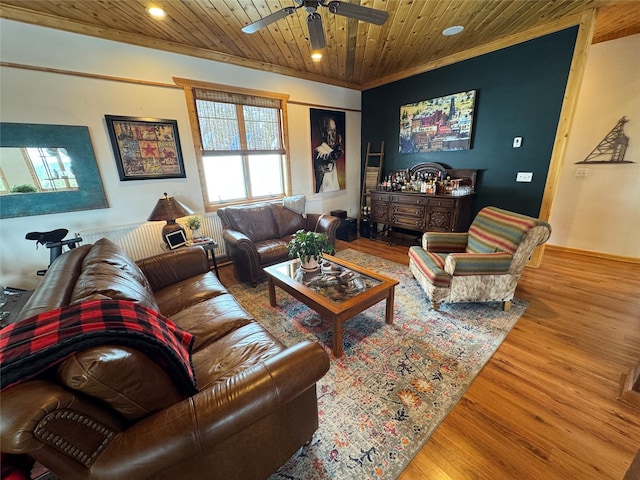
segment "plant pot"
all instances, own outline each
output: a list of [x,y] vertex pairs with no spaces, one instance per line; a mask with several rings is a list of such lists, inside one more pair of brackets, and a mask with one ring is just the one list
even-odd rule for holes
[[301,262],[301,266],[300,268],[305,271],[310,272],[317,271],[320,267],[319,263],[319,259],[316,257],[310,257],[308,261],[304,262],[301,258],[300,260]]
[[192,234],[192,239],[194,239],[202,237],[201,233],[199,229],[193,229],[191,230]]

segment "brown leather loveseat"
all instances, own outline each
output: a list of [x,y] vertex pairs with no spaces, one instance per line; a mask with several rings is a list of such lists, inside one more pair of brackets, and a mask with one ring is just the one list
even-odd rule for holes
[[24,319],[67,305],[94,300],[117,299],[157,311],[194,336],[191,358],[198,392],[185,397],[162,367],[136,349],[115,345],[100,345],[79,351],[31,379],[5,388],[1,393],[0,434],[2,454],[27,455],[43,464],[61,479],[262,479],[271,474],[311,438],[318,425],[316,383],[329,369],[329,357],[315,342],[302,342],[288,348],[257,323],[212,274],[205,251],[197,247],[184,248],[134,262],[112,241],[102,239],[94,244],[81,246],[62,255],[54,262],[19,316]]
[[288,256],[287,246],[292,234],[299,230],[314,231],[328,234],[329,240],[334,246],[336,232],[340,222],[339,218],[325,214],[303,214],[293,210],[280,203],[257,203],[259,204],[232,206],[218,209],[217,213],[223,226],[223,238],[229,255],[233,262],[235,275],[238,280],[251,282],[255,286],[263,274],[263,268],[286,260]]

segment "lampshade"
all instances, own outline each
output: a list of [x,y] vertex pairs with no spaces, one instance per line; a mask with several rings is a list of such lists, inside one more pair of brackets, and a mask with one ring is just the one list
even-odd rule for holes
[[159,199],[147,220],[150,221],[167,221],[162,230],[163,242],[168,243],[165,235],[180,230],[184,231],[183,227],[175,222],[175,219],[194,214],[192,210],[174,198],[168,196],[165,191],[164,198]]
[[173,197],[169,197],[167,193],[163,193],[165,197],[158,200],[153,210],[147,220],[150,221],[163,221],[172,220],[193,214],[192,210]]

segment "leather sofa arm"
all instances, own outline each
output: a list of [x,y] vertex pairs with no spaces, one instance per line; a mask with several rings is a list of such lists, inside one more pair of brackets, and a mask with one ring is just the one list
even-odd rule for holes
[[155,473],[207,450],[274,412],[284,404],[311,388],[329,370],[329,356],[316,342],[305,341],[291,347],[268,359],[175,405],[142,420],[115,439],[92,468],[101,470],[101,477],[114,479],[151,477]]
[[37,460],[48,459],[48,463],[59,466],[62,471],[80,466],[89,467],[101,453],[123,428],[123,422],[110,412],[85,400],[71,392],[49,382],[38,380],[26,382],[8,389],[2,392],[2,407],[0,427],[0,439],[3,452],[18,454],[28,454]]
[[307,220],[306,231],[315,231],[321,233],[327,232],[329,241],[333,245],[335,245],[335,240],[337,229],[340,224],[340,219],[334,216],[325,214],[307,214]]
[[228,228],[223,230],[223,238],[228,244],[232,248],[238,248],[242,247],[256,249],[253,245],[253,241],[248,238],[245,234],[239,231]]
[[208,258],[204,249],[198,245],[186,248],[182,248],[169,252],[163,253],[147,258],[141,259],[136,262],[148,280],[153,291],[157,291],[168,286],[197,275],[209,272],[210,270]]
[[262,271],[260,267],[260,258],[254,242],[241,232],[228,228],[224,228],[222,235],[227,247],[227,252],[234,264],[234,270],[244,272],[244,276],[252,281],[254,287],[258,278],[262,275]]

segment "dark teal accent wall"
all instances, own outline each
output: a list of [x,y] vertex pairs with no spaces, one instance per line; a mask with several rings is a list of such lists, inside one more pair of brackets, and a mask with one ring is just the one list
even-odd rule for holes
[[[381,141],[385,140],[384,172],[408,168],[420,162],[439,162],[450,168],[467,168],[480,170],[476,211],[485,206],[492,205],[534,216],[539,213],[567,81],[578,31],[578,26],[386,85],[364,91],[362,98],[362,150],[363,166],[367,143],[371,141],[371,151],[378,152]],[[477,91],[471,149],[462,151],[399,154],[399,112],[402,105],[474,89]],[[529,183],[515,183],[517,171],[533,172],[533,181]],[[522,147],[511,148],[515,136],[523,137]]]

